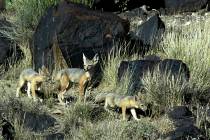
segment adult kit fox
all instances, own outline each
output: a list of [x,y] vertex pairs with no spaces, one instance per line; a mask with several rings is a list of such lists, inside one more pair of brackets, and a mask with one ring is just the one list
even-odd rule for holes
[[69,68],[60,70],[56,75],[55,79],[56,81],[60,81],[60,91],[58,95],[58,99],[60,103],[63,103],[64,95],[68,89],[69,89],[71,85],[69,84],[74,83],[75,83],[79,85],[79,100],[81,100],[85,94],[85,92],[89,83],[91,79],[93,74],[91,73],[91,69],[95,67],[99,60],[99,58],[98,54],[95,55],[92,60],[89,60],[83,53],[83,61],[84,69],[78,68]]
[[127,96],[119,95],[116,93],[103,93],[105,94],[100,94],[96,96],[95,101],[97,103],[99,103],[105,101],[105,105],[104,106],[105,110],[110,111],[108,110],[108,106],[111,107],[120,107],[122,110],[123,120],[125,120],[126,110],[126,109],[130,109],[131,113],[133,116],[135,120],[140,120],[137,117],[136,113],[135,108],[139,108],[143,110],[143,111],[146,110],[146,106],[140,98],[141,97],[133,96]]
[[38,90],[41,83],[48,79],[49,75],[48,69],[47,68],[43,66],[40,70],[39,68],[39,72],[37,72],[30,68],[28,69],[23,70],[20,75],[18,84],[16,93],[16,97],[19,97],[19,94],[20,90],[27,81],[27,94],[30,99],[31,97],[30,91],[31,89],[33,99],[36,100],[36,95],[35,90]]

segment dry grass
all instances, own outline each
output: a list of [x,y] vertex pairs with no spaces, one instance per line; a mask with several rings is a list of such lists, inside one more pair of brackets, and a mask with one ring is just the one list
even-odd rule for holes
[[199,88],[204,88],[210,87],[210,77],[209,73],[210,67],[210,33],[209,35],[210,29],[210,18],[207,19],[203,21],[197,22],[195,22],[191,21],[191,24],[187,26],[180,26],[183,28],[176,27],[172,27],[171,31],[167,32],[162,43],[162,48],[164,49],[164,53],[162,53],[163,57],[166,58],[170,58],[179,59],[186,63],[189,67],[191,74],[190,84],[195,85]]
[[170,108],[174,106],[182,105],[183,101],[184,94],[187,83],[181,83],[179,79],[177,80],[174,79],[169,77],[169,74],[165,75],[161,74],[160,73],[157,69],[157,71],[153,72],[153,74],[149,73],[145,74],[143,78],[144,83],[143,84],[145,87],[146,94],[147,98],[146,99],[148,103],[152,103],[153,105],[157,107],[158,105],[158,109],[153,108],[154,112],[155,113],[160,113],[154,111],[159,111],[163,110],[167,111]]
[[[4,73],[3,78],[3,79],[7,80],[5,79],[10,80],[16,80],[18,79],[20,74],[23,69],[30,68],[32,67],[32,57],[29,47],[29,43],[25,41],[26,42],[24,42],[20,44],[19,44],[24,56],[21,60],[17,62],[13,65],[10,64],[9,67],[8,71]],[[2,69],[4,69],[3,67]]]
[[128,74],[127,73],[124,79],[121,83],[118,83],[117,78],[117,74],[119,66],[121,61],[126,61],[139,59],[142,57],[137,54],[134,53],[134,54],[130,56],[127,54],[127,50],[129,43],[125,42],[115,42],[115,44],[112,50],[108,55],[107,59],[102,61],[104,62],[104,65],[103,72],[104,76],[103,77],[101,85],[100,83],[100,88],[104,90],[102,91],[115,91],[119,93],[125,94],[129,83],[130,75]]

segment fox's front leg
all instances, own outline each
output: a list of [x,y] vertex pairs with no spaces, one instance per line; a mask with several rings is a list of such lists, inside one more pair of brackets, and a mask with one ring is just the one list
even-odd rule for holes
[[[80,101],[84,98],[84,102],[86,102],[86,92],[85,94],[89,81],[87,80],[81,80],[79,84],[79,99]],[[83,97],[85,96],[85,98]]]
[[89,95],[91,95],[91,92],[93,88],[92,85],[91,86],[87,86],[87,90]]
[[63,76],[60,81],[60,91],[58,95],[58,99],[61,104],[64,104],[63,99],[64,101],[64,95],[66,92],[69,86],[69,81],[68,77],[64,76]]
[[105,99],[104,109],[109,112],[108,107],[108,101],[109,100]]
[[38,100],[36,98],[36,92],[35,94],[36,86],[36,81],[32,81],[31,84],[32,98],[33,96],[34,101]]
[[30,99],[31,97],[30,91],[31,89],[31,83],[29,82],[27,82],[27,94]]
[[137,116],[136,112],[134,108],[130,109],[130,111],[135,120],[139,121],[140,119],[137,118]]
[[126,120],[126,107],[124,106],[122,106],[122,110],[123,120]]
[[85,93],[83,92],[85,92],[84,89],[83,85],[80,85],[79,88],[79,101],[82,101],[84,99],[84,103],[86,99],[85,100],[84,97]]

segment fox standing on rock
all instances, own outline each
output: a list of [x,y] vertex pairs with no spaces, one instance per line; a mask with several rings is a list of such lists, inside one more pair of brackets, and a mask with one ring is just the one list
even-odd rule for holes
[[39,72],[37,72],[30,68],[28,69],[23,70],[20,75],[17,89],[16,93],[16,97],[19,97],[19,94],[20,90],[27,81],[27,94],[30,99],[31,97],[30,91],[31,89],[33,99],[36,100],[36,95],[35,90],[38,90],[41,83],[48,79],[49,75],[49,73],[48,69],[44,66],[43,65],[41,69],[39,69]]
[[[64,97],[64,95],[68,89],[69,89],[71,85],[69,84],[74,83],[80,84],[79,85],[79,100],[81,100],[85,94],[85,92],[89,83],[91,79],[93,74],[90,72],[92,72],[91,69],[95,67],[99,60],[98,54],[96,54],[92,60],[89,60],[83,53],[83,59],[84,69],[78,68],[69,68],[60,70],[57,74],[55,78],[56,81],[60,81],[60,91],[58,95],[58,99],[60,103],[63,103]],[[85,99],[84,100],[85,102]]]

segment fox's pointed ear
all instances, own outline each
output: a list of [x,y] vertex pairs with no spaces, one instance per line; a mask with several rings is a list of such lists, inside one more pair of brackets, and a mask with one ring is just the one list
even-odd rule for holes
[[83,62],[85,66],[87,63],[87,59],[85,55],[84,54],[83,52]]
[[95,64],[98,63],[99,59],[99,57],[98,53],[96,53],[93,59],[93,60]]
[[49,72],[48,68],[43,65],[42,66],[40,70],[40,67],[38,71],[39,73],[40,74],[49,74]]
[[40,74],[42,73],[42,69],[39,68],[38,71],[39,75]]

